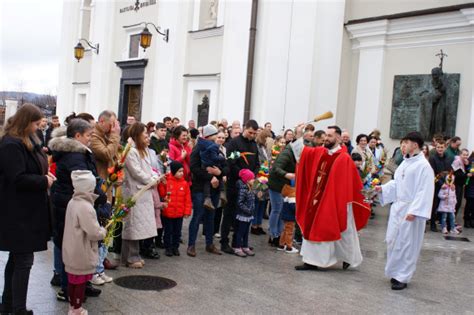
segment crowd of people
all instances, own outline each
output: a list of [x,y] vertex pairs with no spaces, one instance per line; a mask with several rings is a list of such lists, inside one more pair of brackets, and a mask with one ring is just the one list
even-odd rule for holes
[[[259,236],[268,234],[268,243],[279,251],[292,254],[302,251],[304,265],[297,266],[296,270],[312,270],[334,264],[332,256],[319,265],[321,258],[308,253],[324,250],[313,246],[318,239],[318,232],[299,211],[297,200],[302,200],[298,186],[313,189],[314,182],[302,182],[303,175],[298,175],[298,164],[310,166],[308,152],[318,155],[324,166],[352,159],[353,163],[337,169],[357,172],[357,183],[365,184],[376,178],[385,183],[391,176],[403,178],[410,161],[422,155],[433,168],[433,204],[429,222],[432,231],[437,231],[440,223],[442,233],[459,234],[463,227],[455,222],[465,200],[463,223],[466,229],[474,226],[474,154],[461,147],[461,138],[446,139],[441,135],[436,135],[431,146],[426,146],[415,136],[404,138],[389,159],[379,131],[357,135],[354,146],[348,132],[334,125],[325,130],[316,130],[312,124],[301,124],[278,135],[269,121],[261,127],[255,120],[229,123],[224,119],[198,127],[192,119],[184,127],[179,118],[166,117],[158,122],[141,123],[130,115],[125,126],[121,126],[115,113],[105,110],[96,118],[87,113],[71,114],[62,127],[57,116],[48,121],[36,106],[26,103],[7,121],[0,143],[0,187],[4,208],[0,214],[0,250],[9,252],[1,308],[1,313],[33,314],[25,308],[28,282],[34,252],[46,250],[51,237],[54,244],[54,274],[51,284],[60,287],[56,298],[70,303],[70,314],[87,314],[82,305],[85,296],[97,297],[102,292],[96,287],[114,280],[104,272],[119,265],[107,256],[109,249],[121,255],[120,263],[129,268],[145,268],[145,259],[159,259],[161,248],[167,257],[180,256],[180,245],[186,242],[186,254],[194,258],[200,253],[196,245],[201,223],[205,237],[205,252],[216,255],[231,254],[242,258],[254,256],[255,250],[249,240],[249,234]],[[106,234],[114,200],[119,196],[129,198],[152,182],[157,184],[144,192],[124,220],[119,231],[114,231],[113,246],[109,248],[103,241]],[[120,157],[125,146],[130,146],[124,165],[124,176],[119,185],[110,191],[102,190],[110,169]],[[359,247],[356,231],[365,225],[364,209],[353,205],[343,220],[347,220],[355,246]],[[307,204],[313,206],[323,199],[324,187],[331,184],[331,179],[317,178],[318,187]],[[390,195],[391,183],[381,188],[381,203],[396,202],[397,198]],[[183,220],[190,217],[188,240],[182,238]],[[400,290],[412,274],[391,282]],[[345,269],[357,266],[361,259],[343,260]],[[322,151],[305,149],[324,147],[328,156],[319,156]],[[397,254],[391,251],[391,263],[399,264]],[[269,229],[265,231],[262,224],[264,218],[268,219]],[[424,230],[424,220],[419,223],[418,231]],[[416,142],[421,153],[411,147]],[[219,248],[214,244],[219,239]]]

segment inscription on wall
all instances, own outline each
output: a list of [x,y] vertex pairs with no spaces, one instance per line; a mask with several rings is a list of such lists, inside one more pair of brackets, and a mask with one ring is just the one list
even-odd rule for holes
[[118,13],[122,13],[132,11],[137,11],[142,8],[152,5],[156,5],[157,1],[155,0],[150,0],[142,2],[141,2],[138,0],[136,0],[134,4],[128,6],[120,9]]

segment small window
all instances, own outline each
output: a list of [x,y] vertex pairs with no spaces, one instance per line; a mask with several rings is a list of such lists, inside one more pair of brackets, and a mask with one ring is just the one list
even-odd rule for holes
[[140,41],[140,35],[138,34],[134,35],[131,35],[130,38],[129,54],[129,58],[137,58],[139,57],[139,53],[140,45],[139,47]]

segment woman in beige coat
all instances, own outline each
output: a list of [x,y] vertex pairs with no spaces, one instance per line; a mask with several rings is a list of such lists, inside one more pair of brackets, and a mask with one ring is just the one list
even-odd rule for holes
[[363,171],[366,170],[371,174],[376,172],[373,155],[371,151],[368,147],[368,141],[369,137],[365,134],[361,134],[357,136],[356,141],[357,145],[356,146],[351,153],[359,153],[362,157],[362,162],[363,162],[360,168],[362,172]]
[[[136,204],[129,213],[123,220],[122,241],[122,263],[131,268],[143,268],[144,262],[139,254],[139,241],[157,236],[157,231],[152,193],[151,189],[157,189],[153,187],[147,191],[137,200]],[[142,188],[154,180],[156,176],[153,171],[149,154],[147,149],[149,145],[149,137],[147,133],[146,125],[139,123],[135,123],[129,129],[129,133],[132,143],[132,147],[125,161],[125,175],[122,190],[124,200],[131,197]]]

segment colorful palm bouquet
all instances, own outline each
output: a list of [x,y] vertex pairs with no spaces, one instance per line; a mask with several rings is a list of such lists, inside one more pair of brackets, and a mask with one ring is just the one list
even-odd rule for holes
[[267,160],[265,162],[261,164],[259,171],[257,174],[256,179],[254,183],[253,189],[258,193],[260,191],[263,198],[263,194],[267,192],[269,187],[268,186],[269,169]]
[[119,228],[118,223],[123,221],[124,218],[129,214],[131,210],[136,204],[136,203],[144,193],[155,185],[163,177],[156,177],[148,184],[142,188],[135,194],[125,200],[123,198],[120,193],[116,198],[114,204],[112,208],[112,213],[111,217],[105,227],[107,229],[107,233],[104,242],[107,247],[111,247],[112,245],[114,236],[118,236],[116,234],[117,229]]
[[107,192],[110,188],[118,186],[123,180],[124,174],[123,168],[124,170],[125,162],[126,158],[131,148],[131,144],[129,142],[123,150],[120,157],[113,166],[107,169],[108,176],[105,182],[103,183],[102,187],[102,191]]
[[283,148],[281,146],[277,145],[273,145],[271,151],[271,159],[272,163],[273,163],[281,152]]
[[374,202],[373,200],[377,193],[375,188],[381,184],[380,180],[377,178],[371,178],[370,174],[367,179],[364,183],[363,189],[361,191],[365,198],[364,197],[364,202],[370,204]]
[[235,160],[241,158],[245,161],[248,166],[249,164],[247,157],[247,156],[251,155],[255,155],[255,153],[249,152],[245,152],[233,151],[235,152],[231,152],[231,153],[228,158],[228,159]]
[[[473,175],[471,176],[474,176],[474,162],[471,162],[470,168],[468,173]],[[473,177],[467,177],[465,185],[469,185],[470,181],[470,179]]]

